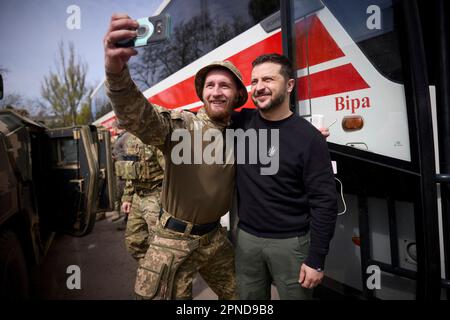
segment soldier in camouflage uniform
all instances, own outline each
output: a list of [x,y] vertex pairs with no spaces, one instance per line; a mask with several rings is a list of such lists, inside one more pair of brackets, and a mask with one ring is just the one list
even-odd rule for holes
[[[172,134],[187,131],[191,138],[191,155],[198,147],[193,142],[195,136],[211,129],[223,134],[230,121],[232,110],[245,104],[247,100],[247,91],[239,71],[230,62],[218,62],[204,67],[196,74],[195,83],[196,93],[206,106],[195,115],[189,112],[155,108],[142,94],[131,79],[126,63],[131,56],[138,53],[132,48],[116,48],[115,42],[136,36],[137,22],[124,15],[114,15],[104,41],[105,50],[106,90],[120,124],[137,136],[145,143],[157,146],[164,154],[166,162],[161,201],[162,213],[157,223],[155,235],[151,241],[145,259],[141,259],[134,291],[141,297],[147,299],[192,299],[192,281],[198,272],[220,299],[237,299],[233,249],[224,229],[220,227],[220,217],[228,212],[231,205],[234,188],[235,168],[232,157],[226,157],[224,163],[175,164],[170,156],[178,141],[172,141]],[[206,143],[199,148],[201,152],[205,147]],[[214,139],[213,143],[219,143],[219,139]]]
[[113,146],[112,155],[114,162],[115,167],[116,183],[116,200],[114,206],[114,214],[112,218],[114,221],[120,218],[121,203],[121,199],[124,191],[126,180],[122,177],[123,173],[123,162],[125,154],[125,146],[128,139],[131,135],[122,128],[119,127],[116,121],[115,121],[112,127],[116,130],[117,134],[113,139],[112,144]]
[[125,146],[124,167],[124,172],[122,177],[126,180],[126,184],[122,198],[122,211],[128,213],[128,220],[125,233],[125,240],[127,248],[130,253],[135,259],[139,260],[144,257],[148,247],[148,241],[154,236],[154,230],[160,211],[160,196],[162,183],[164,175],[164,158],[161,152],[156,148],[152,146],[143,144],[136,136],[130,134]]

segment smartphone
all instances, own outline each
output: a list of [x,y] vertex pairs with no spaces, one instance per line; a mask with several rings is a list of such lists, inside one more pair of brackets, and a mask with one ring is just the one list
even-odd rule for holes
[[141,18],[137,20],[139,26],[137,30],[137,35],[135,38],[123,40],[116,43],[117,47],[140,47],[163,41],[169,39],[170,33],[170,16],[167,14],[162,14],[156,16]]

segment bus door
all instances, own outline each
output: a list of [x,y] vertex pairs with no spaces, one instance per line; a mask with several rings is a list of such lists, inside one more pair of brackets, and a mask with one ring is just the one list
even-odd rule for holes
[[[434,170],[434,162],[424,165],[425,156],[434,159],[432,134],[427,131],[431,126],[431,113],[428,83],[419,77],[427,66],[425,56],[408,56],[411,50],[420,53],[424,46],[420,39],[413,42],[399,35],[412,32],[408,23],[418,18],[418,10],[415,1],[355,0],[342,1],[334,0],[311,1],[293,0],[283,2],[282,9],[288,20],[283,29],[283,47],[289,50],[286,54],[295,61],[297,69],[297,94],[301,114],[321,117],[324,127],[334,123],[330,128],[329,146],[332,159],[337,164],[336,183],[340,195],[339,214],[335,232],[325,266],[326,280],[319,291],[383,299],[409,299],[439,296],[439,243],[435,180],[431,181],[429,170]],[[316,8],[305,18],[297,14],[306,11],[311,7]],[[311,109],[301,112],[305,104]]]

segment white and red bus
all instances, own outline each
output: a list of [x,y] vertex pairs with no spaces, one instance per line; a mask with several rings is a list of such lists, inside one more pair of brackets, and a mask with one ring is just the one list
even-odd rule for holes
[[[294,110],[312,121],[318,119],[326,126],[330,125],[329,149],[336,166],[337,190],[342,196],[335,234],[326,263],[326,279],[316,291],[318,295],[335,293],[364,298],[399,299],[448,298],[449,294],[449,177],[450,170],[449,41],[445,30],[449,30],[449,19],[444,13],[449,4],[442,0],[429,1],[361,0],[241,0],[221,2],[205,0],[164,1],[155,14],[168,13],[172,20],[172,35],[170,41],[142,50],[132,69],[134,78],[146,89],[143,93],[150,101],[168,108],[196,110],[203,105],[194,92],[194,75],[203,66],[215,60],[230,60],[241,70],[245,84],[250,88],[251,63],[259,54],[275,52],[288,55],[294,63],[297,80]],[[94,122],[109,127],[115,118],[112,112]],[[244,107],[254,108],[250,99]]]

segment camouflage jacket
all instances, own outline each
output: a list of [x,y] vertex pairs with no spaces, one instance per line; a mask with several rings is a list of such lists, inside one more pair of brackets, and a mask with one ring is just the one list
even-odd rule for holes
[[140,139],[135,136],[130,134],[130,136],[127,140],[125,146],[125,154],[122,162],[123,168],[122,178],[127,180],[127,181],[122,198],[122,202],[130,202],[134,192],[149,192],[161,185],[164,175],[164,169],[165,163],[163,153],[153,146],[144,144]]
[[118,74],[107,74],[105,86],[106,91],[118,120],[119,124],[138,137],[145,143],[156,146],[163,151],[166,160],[166,164],[161,203],[164,210],[176,217],[183,220],[199,224],[215,222],[230,209],[234,188],[235,166],[227,156],[225,163],[218,163],[206,164],[203,160],[199,163],[185,162],[174,164],[172,160],[172,150],[180,143],[180,139],[175,139],[173,133],[179,129],[183,129],[190,134],[191,149],[188,156],[192,156],[198,149],[202,152],[208,144],[201,142],[199,148],[195,143],[194,139],[198,131],[203,135],[207,129],[216,129],[220,132],[225,130],[227,124],[216,122],[209,118],[203,108],[196,115],[188,111],[170,110],[151,104],[138,89],[132,80],[126,66],[123,71]]
[[125,155],[126,151],[125,145],[130,135],[128,132],[125,131],[118,135],[117,136],[113,143],[113,147],[112,154],[113,158],[115,161],[119,161],[123,160],[123,156]]

